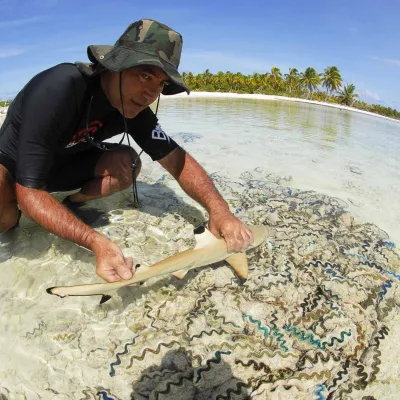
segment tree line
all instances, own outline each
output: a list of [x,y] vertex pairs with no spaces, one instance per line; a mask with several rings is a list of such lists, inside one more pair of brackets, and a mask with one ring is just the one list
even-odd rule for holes
[[[313,67],[308,67],[304,72],[300,72],[295,68],[290,68],[289,73],[283,74],[278,67],[272,67],[270,72],[247,75],[240,73],[224,72],[220,71],[214,75],[207,69],[202,73],[195,75],[191,72],[182,74],[184,81],[192,91],[225,92],[274,95],[301,98],[323,102],[341,104],[393,118],[400,119],[400,112],[395,109],[377,104],[371,104],[358,100],[359,96],[356,92],[355,84],[344,84],[340,72],[336,66],[327,66],[323,73],[318,73]],[[0,101],[0,106],[4,107],[11,101]]]
[[226,92],[275,95],[301,98],[323,102],[340,104],[375,113],[393,118],[400,119],[400,112],[390,107],[385,107],[378,104],[371,104],[358,100],[359,96],[356,92],[355,84],[344,84],[340,72],[336,66],[327,66],[323,73],[318,73],[313,67],[308,67],[304,72],[300,72],[295,68],[290,68],[289,73],[283,74],[278,67],[272,67],[270,72],[247,75],[240,73],[224,72],[220,71],[214,75],[208,68],[202,73],[195,75],[191,72],[182,74],[184,81],[192,91]]

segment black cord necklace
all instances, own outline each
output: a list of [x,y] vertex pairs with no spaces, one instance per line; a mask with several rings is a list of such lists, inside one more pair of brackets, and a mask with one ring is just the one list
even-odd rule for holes
[[[93,99],[92,95],[89,102],[88,110],[86,118],[86,131],[85,138],[88,143],[97,148],[103,151],[107,151],[114,150],[107,147],[103,142],[99,142],[95,141],[93,137],[89,133],[89,120],[91,107]],[[135,160],[132,160],[132,183],[133,205],[134,208],[139,208],[141,204],[140,203],[137,189],[136,174],[137,163],[141,154],[144,153],[142,149],[137,156]],[[127,123],[125,115],[122,94],[122,70],[119,75],[119,89],[122,112],[124,124],[124,133],[122,138],[118,144],[119,147],[127,136],[128,146],[131,148],[130,140],[128,132]],[[155,115],[157,115],[159,104],[160,96],[158,96]]]

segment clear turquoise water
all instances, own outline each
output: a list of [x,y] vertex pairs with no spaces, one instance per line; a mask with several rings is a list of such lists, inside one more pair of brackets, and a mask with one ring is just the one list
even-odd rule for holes
[[[333,384],[346,391],[348,382],[360,386],[354,367],[343,382],[339,379],[345,362],[360,348],[355,361],[364,363],[371,381],[362,393],[355,390],[347,396],[354,400],[366,396],[396,398],[399,386],[400,355],[397,344],[400,331],[399,303],[400,259],[384,230],[399,244],[400,187],[398,123],[326,107],[285,102],[236,99],[203,99],[193,97],[162,100],[159,115],[161,126],[201,163],[211,175],[236,214],[245,221],[269,225],[273,233],[266,243],[250,256],[249,278],[244,286],[239,286],[230,268],[224,263],[192,271],[180,282],[166,276],[117,292],[109,302],[99,306],[99,296],[59,298],[47,294],[45,289],[52,286],[100,282],[94,273],[95,257],[86,250],[52,235],[23,217],[19,228],[2,239],[0,250],[1,283],[0,292],[1,327],[0,332],[0,397],[7,399],[103,399],[148,398],[172,389],[167,398],[194,398],[189,394],[197,390],[196,400],[224,396],[241,382],[266,374],[250,365],[251,360],[268,364],[276,375],[275,383],[266,382],[258,389],[242,389],[256,400],[268,398],[313,398]],[[119,244],[126,255],[147,266],[193,245],[192,225],[204,218],[203,211],[190,200],[158,164],[143,156],[143,171],[138,185],[143,208],[132,211],[130,190],[85,205],[82,216],[93,218],[93,227]],[[337,358],[298,368],[305,352],[313,358],[317,351]],[[350,224],[348,214],[342,212],[346,204],[354,216],[378,226]],[[295,377],[279,378],[279,372],[286,368],[293,369]],[[298,339],[301,331],[306,336],[315,335],[314,341]],[[270,328],[270,338],[264,338]]]
[[271,178],[293,187],[312,190],[338,197],[347,202],[352,213],[362,221],[375,223],[387,232],[396,242],[400,243],[400,123],[355,112],[311,104],[280,101],[222,98],[189,97],[161,99],[158,116],[163,129],[177,141],[201,163],[209,173],[222,172],[234,177],[248,169],[261,168],[271,173]]

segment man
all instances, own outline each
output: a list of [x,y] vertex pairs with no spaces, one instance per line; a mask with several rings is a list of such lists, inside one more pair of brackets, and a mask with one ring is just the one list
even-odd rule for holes
[[[209,177],[197,162],[162,131],[155,116],[149,107],[161,94],[170,95],[188,91],[178,71],[182,46],[182,36],[165,25],[152,20],[140,20],[130,25],[114,46],[88,46],[88,56],[92,63],[60,64],[35,76],[15,98],[0,129],[0,234],[16,225],[21,212],[54,234],[92,250],[96,256],[96,273],[109,282],[132,278],[133,259],[125,257],[117,245],[85,224],[71,211],[90,200],[108,196],[135,183],[141,164],[138,154],[129,146],[105,145],[102,141],[123,132],[129,133],[143,150],[160,163],[179,183],[186,193],[206,208],[209,214],[209,228],[214,235],[225,238],[229,251],[244,251],[254,239],[245,225],[230,213],[227,203],[220,196]],[[74,190],[81,189],[60,203],[48,192]]]

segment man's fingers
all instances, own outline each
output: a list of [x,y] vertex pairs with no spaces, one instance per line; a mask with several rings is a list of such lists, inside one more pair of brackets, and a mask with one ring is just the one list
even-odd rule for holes
[[117,263],[119,264],[115,267],[118,274],[121,278],[126,280],[132,278],[134,272],[132,270],[133,265],[133,261],[131,257],[125,258],[124,256],[124,263]]
[[116,282],[121,280],[122,279],[117,273],[115,270],[109,270],[105,271],[100,271],[96,274],[108,282]]
[[251,231],[246,228],[246,229],[242,231],[243,242],[242,251],[244,251],[253,243],[254,239]]
[[125,279],[125,280],[129,279],[133,276],[134,272],[131,271],[133,270],[129,270],[127,266],[123,266],[119,265],[116,269],[113,268],[106,270],[99,271],[98,274],[99,276],[109,282],[114,282],[119,281]]
[[229,253],[234,252],[234,244],[230,237],[231,236],[225,237],[224,235],[224,239],[226,243],[227,247],[228,254]]
[[249,240],[249,246],[251,243],[252,245],[254,241],[254,237],[252,231],[247,228],[246,227],[246,232],[248,236]]
[[128,268],[135,273],[135,270],[133,266],[133,261],[132,257],[124,257],[125,262]]
[[252,232],[246,228],[246,229],[241,230],[230,233],[227,233],[223,235],[227,244],[228,252],[243,252],[253,243],[254,239]]
[[227,244],[227,248],[228,252],[240,252],[243,246],[244,241],[241,235],[233,233],[229,234],[228,236],[228,234],[224,235],[225,240]]
[[116,262],[116,260],[111,261],[107,263],[102,263],[98,266],[97,270],[97,274],[102,278],[109,282],[114,282],[122,280],[126,280],[132,278],[136,270],[132,270],[133,266],[133,261],[131,257],[123,257]]

